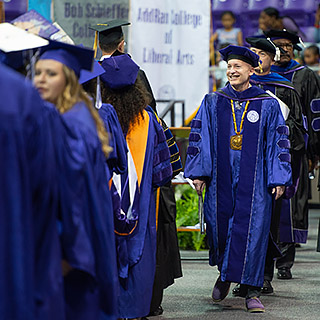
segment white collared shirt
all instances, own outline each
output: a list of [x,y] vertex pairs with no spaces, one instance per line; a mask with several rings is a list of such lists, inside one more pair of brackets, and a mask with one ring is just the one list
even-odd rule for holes
[[107,58],[110,58],[112,56],[110,55],[103,55],[100,59],[100,61],[102,61]]

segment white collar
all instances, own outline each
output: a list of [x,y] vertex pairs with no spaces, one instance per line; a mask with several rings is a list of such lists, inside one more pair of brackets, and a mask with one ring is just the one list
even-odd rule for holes
[[110,58],[112,56],[109,54],[105,54],[107,55],[103,55],[100,59],[100,61],[102,61],[107,58]]

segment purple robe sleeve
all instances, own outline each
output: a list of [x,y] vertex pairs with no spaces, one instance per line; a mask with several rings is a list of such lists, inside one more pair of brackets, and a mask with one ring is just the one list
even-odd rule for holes
[[116,112],[112,106],[108,104],[103,104],[99,110],[99,114],[104,123],[106,129],[109,135],[109,144],[112,148],[107,161],[110,171],[115,173],[120,174],[126,171],[127,167],[127,153],[128,149]]
[[289,134],[289,128],[285,125],[285,121],[281,113],[280,106],[276,100],[273,100],[269,102],[270,104],[270,109],[268,113],[266,140],[266,155],[267,177],[267,186],[271,188],[282,185],[287,186],[291,185],[291,156],[289,151],[290,147],[290,142],[288,138]]
[[202,102],[200,109],[191,123],[191,132],[189,136],[189,146],[187,152],[187,157],[184,174],[186,178],[189,178],[193,180],[197,178],[208,178],[212,177],[212,170],[213,166],[212,161],[213,139],[213,135],[215,131],[211,124],[212,123],[211,118],[216,105],[216,95],[206,95]]

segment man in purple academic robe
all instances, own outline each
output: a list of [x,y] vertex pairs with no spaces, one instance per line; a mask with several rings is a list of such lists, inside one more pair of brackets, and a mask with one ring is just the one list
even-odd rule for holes
[[219,51],[228,64],[227,73],[229,84],[217,92],[205,96],[200,108],[192,123],[185,172],[186,177],[192,179],[198,193],[201,194],[206,185],[204,209],[207,232],[210,248],[210,265],[217,265],[220,273],[213,290],[212,298],[216,302],[223,300],[228,294],[231,282],[239,283],[247,288],[246,307],[249,312],[264,312],[264,307],[259,299],[260,291],[264,277],[264,268],[271,217],[272,193],[277,198],[281,196],[285,187],[291,183],[291,172],[288,135],[289,133],[277,101],[260,89],[249,84],[249,79],[258,65],[259,56],[246,48],[231,45]]

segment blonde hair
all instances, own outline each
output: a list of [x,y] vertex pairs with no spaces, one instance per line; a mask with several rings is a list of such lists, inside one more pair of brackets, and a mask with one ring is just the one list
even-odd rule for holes
[[64,90],[58,98],[56,106],[60,113],[64,113],[71,109],[76,102],[84,101],[89,111],[95,122],[98,136],[100,140],[102,146],[102,150],[107,158],[112,149],[109,145],[109,138],[102,121],[97,110],[93,106],[92,102],[87,95],[80,84],[79,85],[78,79],[74,71],[67,66],[63,65],[63,71],[65,75],[66,81],[66,86]]

